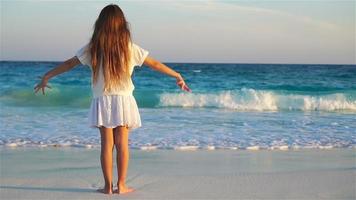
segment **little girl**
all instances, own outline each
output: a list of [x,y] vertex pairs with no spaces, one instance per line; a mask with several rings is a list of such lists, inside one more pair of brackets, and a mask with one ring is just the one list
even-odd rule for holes
[[[106,194],[111,194],[115,192],[120,194],[132,192],[133,188],[128,187],[125,183],[129,159],[128,135],[130,130],[141,126],[141,121],[136,102],[133,94],[134,86],[131,79],[131,75],[135,66],[141,66],[145,64],[153,69],[173,77],[177,80],[177,85],[183,90],[190,91],[181,75],[165,65],[149,56],[147,51],[131,41],[131,37],[128,25],[123,12],[116,4],[110,4],[102,9],[98,18],[95,23],[93,33],[90,41],[77,51],[76,55],[46,73],[42,78],[41,82],[34,87],[35,94],[41,89],[44,96],[46,87],[51,88],[47,83],[52,77],[70,70],[80,64],[86,65],[90,67],[92,74],[91,84],[93,96],[90,107],[89,118],[90,127],[96,127],[100,130],[101,140],[101,153],[100,158],[105,184],[104,189],[98,189],[98,191]],[[116,160],[118,177],[117,186],[117,190],[113,191],[112,174],[112,155],[114,146],[116,147],[117,155]]]

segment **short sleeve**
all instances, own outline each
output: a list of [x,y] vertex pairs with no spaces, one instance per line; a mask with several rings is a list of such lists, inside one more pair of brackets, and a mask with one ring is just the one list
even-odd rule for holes
[[85,45],[77,51],[75,55],[83,65],[91,66],[91,57],[89,52],[88,49],[89,44],[87,44]]
[[132,43],[132,54],[133,64],[136,66],[142,66],[145,60],[149,53],[148,51],[142,48],[136,44],[134,43]]

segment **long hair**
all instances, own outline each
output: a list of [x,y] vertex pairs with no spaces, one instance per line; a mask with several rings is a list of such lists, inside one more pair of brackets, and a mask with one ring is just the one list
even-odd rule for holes
[[129,68],[130,56],[129,45],[131,41],[131,36],[128,24],[126,20],[123,12],[120,7],[114,4],[110,4],[102,9],[94,25],[94,29],[92,37],[89,44],[89,48],[91,55],[91,60],[93,75],[93,83],[96,83],[98,78],[100,63],[101,65],[105,83],[104,87],[104,91],[109,91],[115,86],[126,85],[122,83],[127,81],[130,76]]

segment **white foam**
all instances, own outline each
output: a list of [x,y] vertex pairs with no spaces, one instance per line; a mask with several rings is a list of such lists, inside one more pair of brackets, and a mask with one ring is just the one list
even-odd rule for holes
[[216,146],[215,149],[221,150],[219,149],[224,150],[236,150],[240,149],[236,146]]
[[155,146],[142,146],[138,148],[141,150],[155,150],[159,147]]
[[[75,147],[84,148],[89,148],[87,149],[92,148],[94,147],[94,146],[90,144],[80,144],[76,143],[78,144],[73,144],[69,146]],[[70,145],[66,145],[64,146],[68,146]]]
[[174,147],[174,150],[180,150],[184,151],[189,150],[187,151],[192,150],[196,150],[200,147],[199,146],[195,146],[191,145],[193,146],[178,146]]
[[265,110],[277,110],[277,106],[275,100],[271,92],[260,92],[258,93],[253,90],[245,90],[241,92],[250,94],[247,96],[236,94],[230,91],[220,93],[216,94],[205,94],[185,93],[181,93],[177,94],[169,93],[162,94],[160,97],[160,104],[163,106],[170,106],[193,107],[207,107],[228,108],[238,110],[256,110],[260,111]]
[[296,98],[303,98],[304,102],[304,105],[303,110],[324,110],[328,111],[343,110],[350,110],[355,111],[356,109],[356,101],[347,100],[347,98],[342,94],[335,94],[331,95],[328,95],[319,97],[303,96],[296,96]]
[[319,149],[331,149],[334,147],[331,145],[327,145],[323,146],[318,146]]
[[283,145],[279,146],[273,146],[269,148],[272,150],[288,150],[289,148],[289,146],[287,145]]
[[70,142],[62,142],[64,143],[60,143],[57,145],[64,147],[68,147],[74,145]]
[[[288,150],[309,149],[324,149],[326,150],[336,148],[342,148],[346,147],[351,148],[356,148],[356,145],[351,145],[344,143],[346,144],[338,144],[340,145],[334,144],[335,145],[329,144],[324,145],[316,144],[312,144],[298,145],[299,144],[286,145],[261,146],[257,145],[244,147],[242,150],[246,150],[255,151],[264,149],[273,150],[280,150],[284,151]],[[209,145],[205,146],[193,145],[165,146],[146,145],[141,146],[130,146],[131,149],[136,149],[146,151],[161,149],[170,150],[188,151],[192,151],[200,149],[212,151],[213,150],[237,150],[241,149],[237,146],[217,146]],[[20,144],[13,142],[5,143],[4,146],[13,148],[18,147],[37,147],[41,148],[48,147],[58,147],[56,148],[65,147],[71,147],[91,149],[92,148],[100,148],[100,144],[73,144],[69,145],[68,143],[60,144],[56,143],[50,144],[43,144],[27,143],[23,145],[18,145]]]
[[260,150],[260,147],[256,145],[257,146],[252,146],[246,147],[246,150]]
[[163,106],[188,107],[210,107],[231,109],[241,111],[267,111],[290,110],[315,111],[315,110],[330,111],[346,110],[349,111],[356,111],[356,100],[350,100],[343,94],[338,93],[334,94],[319,96],[300,95],[288,94],[279,94],[272,91],[266,91],[242,88],[244,89],[233,91],[226,91],[218,93],[164,93],[160,95],[160,105]]
[[203,148],[203,149],[210,150],[215,150],[217,148],[214,146],[206,146],[204,147]]

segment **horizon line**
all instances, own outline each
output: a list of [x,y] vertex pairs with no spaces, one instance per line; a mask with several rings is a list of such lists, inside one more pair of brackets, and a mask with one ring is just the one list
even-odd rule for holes
[[[352,65],[356,65],[356,63],[286,63],[280,62],[282,63],[274,62],[267,63],[257,62],[240,62],[242,63],[234,62],[183,62],[161,61],[162,63],[173,64],[260,64],[267,65],[271,64],[278,65]],[[63,61],[59,61],[53,60],[54,61],[46,60],[0,60],[0,62],[64,62],[64,59]]]

